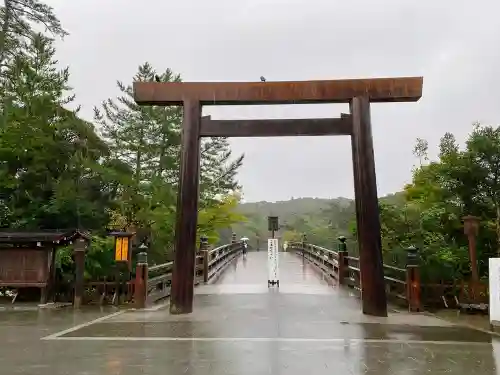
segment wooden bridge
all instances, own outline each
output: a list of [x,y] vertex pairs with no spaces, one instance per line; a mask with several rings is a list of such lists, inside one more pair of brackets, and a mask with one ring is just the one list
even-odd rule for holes
[[[468,284],[450,285],[421,284],[417,249],[409,247],[405,267],[383,264],[385,289],[390,305],[394,308],[411,312],[422,312],[427,307],[459,307],[472,301],[473,297]],[[349,295],[353,298],[361,298],[361,272],[358,257],[349,254],[345,240],[341,237],[336,251],[303,241],[288,243],[287,253],[285,265],[280,265],[281,284],[287,289],[287,281],[296,286],[302,283],[301,278],[293,279],[298,275],[295,269],[289,274],[289,266],[294,262],[314,271],[318,280]],[[220,282],[220,276],[224,280],[247,280],[248,285],[259,285],[259,290],[267,286],[267,251],[252,252],[245,257],[244,264],[251,260],[252,268],[233,268],[242,254],[242,242],[235,242],[209,250],[202,242],[196,258],[195,275],[195,286]],[[148,267],[146,259],[138,261],[135,281],[131,282],[131,289],[135,306],[139,308],[145,308],[165,299],[169,296],[172,277],[173,262]],[[238,282],[239,287],[246,288],[242,283]],[[479,299],[486,301],[486,294]],[[194,293],[198,293],[199,287]],[[258,258],[260,263],[256,263]],[[307,277],[311,277],[309,272]]]
[[[288,259],[292,256],[296,258],[295,262],[305,264],[317,273],[317,278],[327,282],[331,287],[344,288],[352,294],[354,299],[361,291],[361,282],[359,262],[359,257],[349,256],[345,240],[341,240],[338,251],[328,249],[305,242],[292,242],[288,244]],[[135,280],[132,284],[135,307],[144,308],[168,297],[172,278],[173,262],[148,267],[145,254],[139,254]],[[409,252],[407,268],[400,268],[384,264],[386,291],[393,305],[408,307],[408,311],[417,312],[422,310],[420,283],[416,254]],[[230,267],[242,254],[242,242],[235,242],[209,250],[205,249],[202,242],[200,251],[196,257],[195,276],[195,286],[202,283],[209,284],[216,282],[223,272],[229,267],[230,273],[235,274],[236,270]],[[251,259],[253,265],[250,270],[240,268],[241,275],[230,277],[239,279],[246,279],[249,285],[257,285],[266,286],[267,276],[267,252],[252,252],[245,260]],[[288,273],[291,261],[289,259],[283,270],[280,265],[280,273],[285,279],[282,283],[285,287],[288,279],[294,285],[300,284],[300,280],[290,280],[297,272],[292,272],[292,277]],[[256,259],[261,260],[257,266]]]

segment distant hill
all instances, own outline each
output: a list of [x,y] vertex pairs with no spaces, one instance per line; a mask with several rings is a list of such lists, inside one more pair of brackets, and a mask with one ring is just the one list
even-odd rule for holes
[[239,211],[244,214],[248,214],[252,215],[257,214],[266,216],[277,216],[285,218],[290,215],[303,215],[317,212],[332,204],[344,207],[348,206],[353,201],[347,198],[340,197],[335,199],[313,198],[293,198],[287,201],[267,202],[267,201],[243,203],[239,205]]
[[[293,233],[311,233],[314,237],[316,232],[318,237],[310,239],[318,241],[331,244],[338,235],[350,236],[350,228],[355,216],[355,207],[354,200],[342,197],[330,199],[304,197],[306,198],[295,198],[285,201],[270,202],[264,201],[243,203],[239,205],[238,211],[247,217],[247,222],[234,225],[233,229],[239,238],[244,236],[251,238],[251,245],[257,246],[255,238],[259,237],[264,241],[268,236],[267,220],[268,216],[278,216],[282,227],[277,236]],[[379,200],[398,205],[404,203],[404,195],[401,191],[381,198]],[[226,240],[230,233],[220,234]]]
[[[341,197],[331,199],[303,197],[305,198],[295,198],[285,201],[269,202],[265,201],[242,203],[239,205],[238,210],[245,215],[256,216],[261,216],[265,218],[269,216],[277,216],[284,219],[290,216],[297,216],[316,214],[326,209],[330,209],[333,206],[340,209],[345,209],[349,207],[354,203],[353,199]],[[386,203],[398,205],[403,204],[405,200],[403,192],[397,192],[380,198],[380,200]]]

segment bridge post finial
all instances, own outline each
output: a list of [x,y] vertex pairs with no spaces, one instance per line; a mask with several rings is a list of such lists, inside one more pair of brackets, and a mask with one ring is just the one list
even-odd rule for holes
[[348,273],[349,268],[348,261],[348,254],[347,250],[346,237],[340,235],[338,238],[339,243],[338,244],[338,281],[339,285],[345,284]]
[[200,246],[199,251],[203,258],[203,279],[204,283],[208,282],[209,274],[209,248],[208,237],[205,235],[201,235],[200,238]]
[[347,252],[346,236],[339,236],[338,239],[339,242],[338,247],[338,251],[341,252]]
[[201,235],[200,238],[200,243],[199,250],[198,250],[200,253],[204,251],[204,250],[208,250],[209,243],[208,242],[208,237],[205,235]]
[[146,306],[147,293],[148,273],[148,267],[147,252],[148,248],[144,242],[138,248],[139,252],[137,255],[136,271],[136,275],[134,289],[134,301],[136,308],[145,308]]

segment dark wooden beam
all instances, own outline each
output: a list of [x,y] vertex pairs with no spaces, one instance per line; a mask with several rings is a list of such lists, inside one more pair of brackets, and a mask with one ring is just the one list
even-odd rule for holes
[[134,96],[136,103],[144,105],[182,105],[185,99],[191,99],[199,101],[203,105],[284,104],[327,103],[348,103],[353,97],[364,95],[368,96],[371,102],[403,102],[419,100],[422,94],[423,77],[402,77],[395,78],[352,79],[338,80],[298,81],[264,82],[133,82]]
[[370,112],[370,103],[368,97],[355,97],[350,104],[353,125],[352,134],[354,181],[355,191],[357,228],[360,264],[362,308],[364,314],[383,317],[387,316],[387,300],[385,286],[382,254],[380,217],[379,210],[373,145]]
[[209,116],[202,118],[201,129],[200,135],[203,137],[264,137],[287,136],[315,136],[338,135],[351,135],[352,121],[350,115],[344,115],[340,118],[308,119],[277,119],[255,120],[211,120]]
[[187,100],[184,104],[184,113],[181,140],[180,178],[179,182],[176,217],[174,261],[172,279],[170,305],[170,313],[175,314],[182,314],[191,313],[193,309],[196,243],[198,207],[200,164],[200,142],[201,104],[195,100]]

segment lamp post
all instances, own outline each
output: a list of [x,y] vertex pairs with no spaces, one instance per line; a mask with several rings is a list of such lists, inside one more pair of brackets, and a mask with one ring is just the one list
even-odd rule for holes
[[419,267],[419,258],[418,249],[412,245],[407,248],[406,276],[406,284],[407,288],[406,292],[409,311],[414,312],[421,311],[421,289]]
[[464,232],[467,236],[468,240],[468,246],[470,261],[471,277],[472,287],[472,291],[473,299],[477,298],[476,297],[476,287],[479,282],[479,278],[477,266],[477,258],[476,239],[479,229],[479,223],[480,219],[475,216],[469,215],[463,217],[464,223]]
[[130,248],[131,243],[130,238],[136,233],[124,232],[120,232],[112,232],[109,234],[115,238],[115,261],[120,262],[130,262],[131,256]]
[[[116,277],[115,284],[116,282],[115,294],[113,298],[113,302],[119,304],[120,295],[126,288],[126,282],[130,281],[131,271],[131,238],[135,233],[115,231],[110,233],[111,236],[115,237],[115,262],[117,262],[116,272],[115,277]],[[127,281],[122,279],[120,269],[125,268],[123,265],[127,265],[126,266],[128,273]],[[122,284],[122,280],[124,284],[120,289],[120,284]]]

